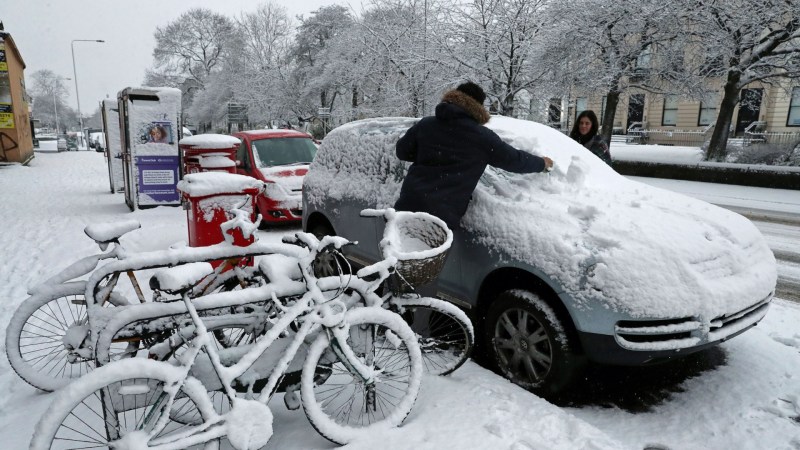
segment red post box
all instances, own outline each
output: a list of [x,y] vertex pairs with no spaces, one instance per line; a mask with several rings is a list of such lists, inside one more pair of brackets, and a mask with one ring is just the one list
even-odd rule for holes
[[179,143],[183,158],[183,174],[187,174],[212,171],[218,171],[230,173],[236,173],[236,153],[241,143],[239,139],[231,136],[216,134],[203,134],[183,138]]
[[[210,246],[227,240],[219,226],[230,219],[230,214],[233,209],[239,209],[249,212],[251,221],[255,221],[255,198],[264,188],[263,182],[247,176],[222,172],[207,172],[186,174],[177,186],[186,201],[189,242],[191,247]],[[244,236],[241,229],[235,228],[228,230],[228,241],[239,246],[247,246],[254,242],[255,235]],[[215,262],[211,264],[217,266],[221,262]]]

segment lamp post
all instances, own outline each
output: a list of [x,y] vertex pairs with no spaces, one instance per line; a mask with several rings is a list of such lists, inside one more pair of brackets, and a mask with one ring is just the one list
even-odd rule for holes
[[91,42],[104,43],[104,40],[93,40],[77,39],[71,41],[72,58],[74,78],[76,90],[76,94],[80,128],[82,138],[86,138],[83,135],[84,131],[84,127],[80,107],[80,101],[79,97],[77,75],[75,62],[74,49],[74,42]]
[[[52,89],[54,108],[55,121],[56,131],[56,137],[58,137],[59,131],[59,125],[57,109],[56,92],[56,88],[54,87],[53,91]],[[71,80],[71,78],[63,77],[58,77],[58,79],[69,80]]]

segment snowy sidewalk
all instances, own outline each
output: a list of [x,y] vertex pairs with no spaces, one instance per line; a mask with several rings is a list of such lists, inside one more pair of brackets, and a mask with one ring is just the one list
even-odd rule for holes
[[[641,449],[649,445],[675,450],[800,449],[800,305],[777,299],[761,324],[711,351],[694,357],[687,375],[676,379],[672,374],[690,361],[680,360],[668,365],[643,368],[614,368],[612,380],[587,379],[585,389],[592,390],[599,382],[608,383],[602,388],[613,393],[565,408],[552,405],[469,361],[450,377],[425,379],[418,401],[404,426],[344,447],[350,449],[540,449]],[[109,194],[106,162],[101,154],[93,152],[67,152],[55,154],[38,154],[29,167],[0,168],[0,201],[3,205],[0,280],[0,328],[5,329],[14,310],[26,297],[26,286],[58,271],[77,258],[96,252],[98,247],[83,234],[83,227],[91,223],[128,219],[140,220],[143,228],[123,237],[126,246],[133,251],[161,248],[186,239],[185,210],[169,207],[129,212],[120,194]],[[12,450],[27,448],[35,424],[54,396],[35,391],[13,373],[4,355],[0,355],[0,447]],[[275,415],[275,433],[267,449],[336,449],[314,431],[301,411],[287,411],[279,394],[269,405]],[[646,412],[630,410],[620,396],[646,404]],[[297,229],[258,233],[269,242]],[[734,198],[744,195],[727,191],[721,194]],[[758,201],[772,201],[767,196]]]

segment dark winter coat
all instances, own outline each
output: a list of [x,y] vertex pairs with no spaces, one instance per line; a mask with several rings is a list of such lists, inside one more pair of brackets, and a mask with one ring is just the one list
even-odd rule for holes
[[542,158],[519,150],[502,141],[498,135],[482,125],[489,121],[489,114],[483,106],[471,97],[457,90],[446,93],[435,111],[435,116],[425,117],[409,129],[396,145],[396,155],[402,160],[412,162],[402,186],[400,196],[394,208],[401,211],[418,211],[430,213],[444,220],[450,228],[456,228],[467,209],[472,194],[487,165],[518,173],[542,172],[546,165]]
[[612,163],[609,147],[608,145],[601,135],[597,134],[592,137],[584,142],[579,141],[582,145],[609,165],[613,164]]

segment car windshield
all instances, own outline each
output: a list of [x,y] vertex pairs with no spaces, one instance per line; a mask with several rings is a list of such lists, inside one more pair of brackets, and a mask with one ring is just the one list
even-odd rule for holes
[[268,138],[257,140],[252,142],[253,152],[257,167],[267,167],[285,165],[292,165],[309,164],[313,159],[317,149],[312,140],[308,138]]

